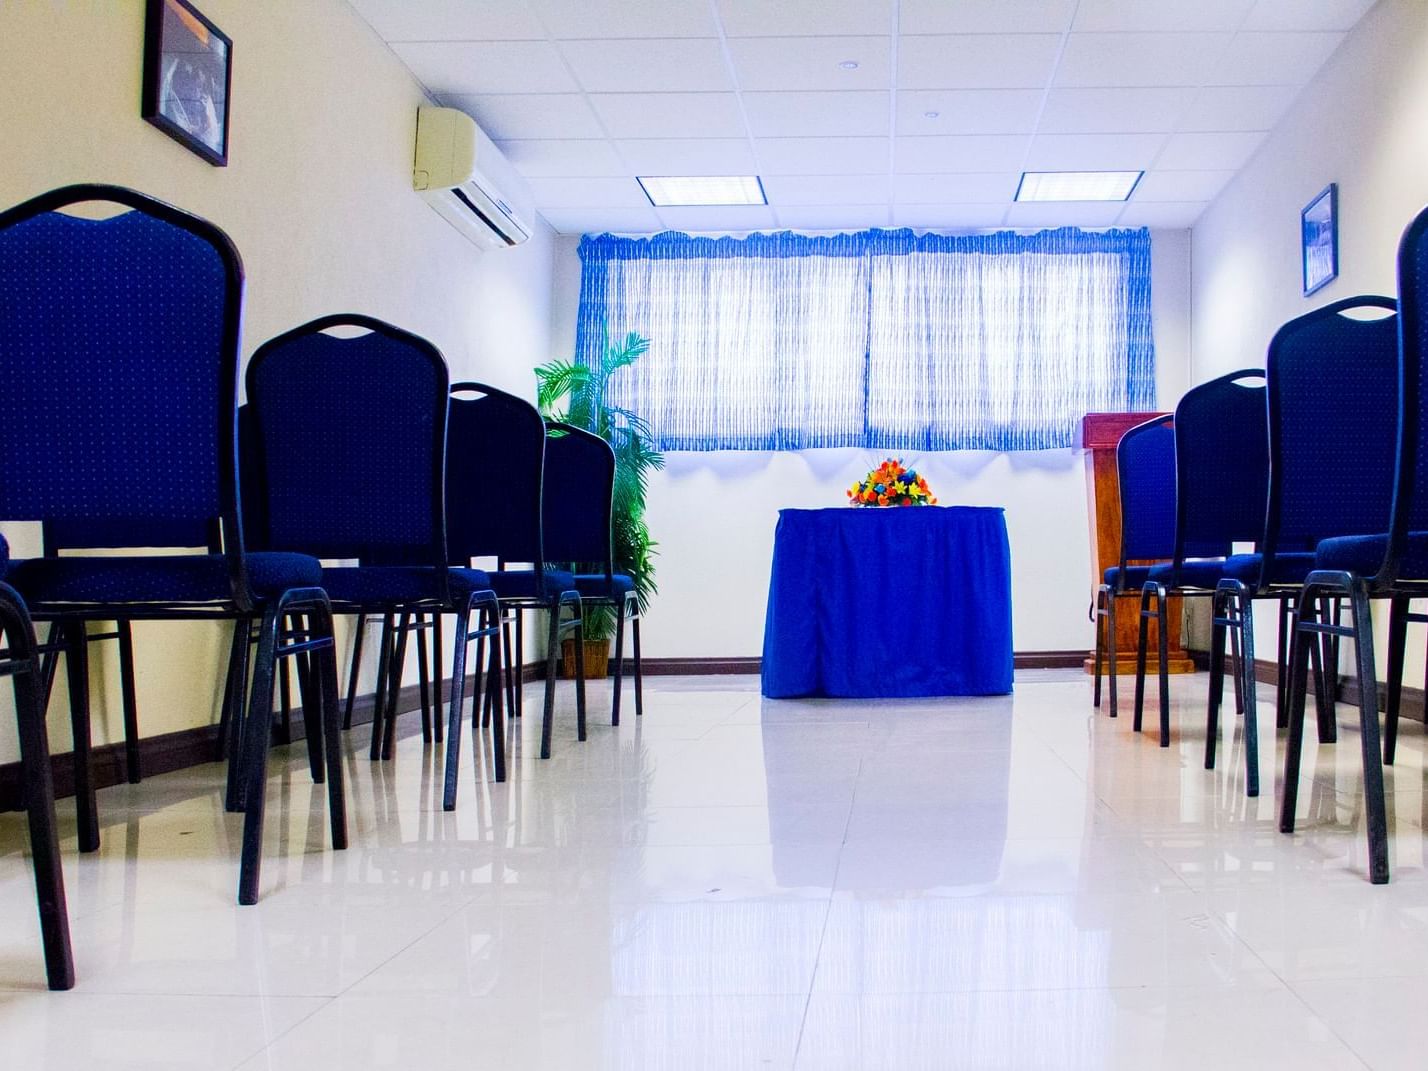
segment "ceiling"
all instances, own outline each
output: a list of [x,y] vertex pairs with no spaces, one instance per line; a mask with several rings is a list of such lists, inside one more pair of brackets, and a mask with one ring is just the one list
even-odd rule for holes
[[[541,213],[558,232],[863,228],[873,226],[955,229],[1062,225],[1188,227],[1240,167],[1374,0],[350,0],[438,101],[470,112],[528,180]],[[757,174],[763,178],[769,206],[654,209],[644,196],[635,175]],[[1137,170],[1147,172],[1128,203],[1012,203],[1022,170]]]

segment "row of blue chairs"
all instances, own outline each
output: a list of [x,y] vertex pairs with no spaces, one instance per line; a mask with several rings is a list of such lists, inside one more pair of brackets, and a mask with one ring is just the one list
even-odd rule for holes
[[[99,848],[88,700],[88,644],[116,637],[126,669],[125,717],[130,779],[138,779],[130,622],[152,620],[232,620],[235,624],[218,737],[228,756],[227,806],[245,814],[237,900],[250,905],[258,899],[268,756],[278,667],[292,667],[298,680],[312,777],[327,786],[332,846],[347,846],[334,614],[377,615],[408,625],[387,630],[379,663],[370,757],[391,758],[406,636],[412,621],[455,616],[443,804],[455,807],[468,651],[486,684],[472,711],[472,731],[490,725],[492,776],[506,777],[504,623],[508,613],[534,607],[549,611],[552,658],[561,633],[583,633],[582,603],[605,602],[638,624],[633,586],[611,563],[610,508],[615,459],[607,443],[575,427],[544,424],[530,403],[479,383],[450,383],[443,356],[426,340],[369,316],[343,315],[318,319],[262,344],[247,365],[245,405],[238,406],[243,269],[237,250],[219,227],[137,192],[117,186],[83,185],[53,190],[0,214],[0,371],[8,390],[0,435],[0,520],[41,522],[44,555],[14,562],[0,539],[0,672],[13,680],[43,942],[50,986],[62,990],[74,984],[44,716],[53,658],[63,653],[69,690],[79,850]],[[554,696],[550,666],[540,753],[550,755]],[[502,472],[522,474],[520,491],[490,486],[495,454]],[[577,690],[578,735],[585,736],[583,666]],[[90,622],[119,622],[113,633],[90,633]],[[495,570],[472,568],[475,557],[496,558]],[[47,622],[51,636],[37,643],[34,624]]]
[[[1159,417],[1126,431],[1118,446],[1122,539],[1120,564],[1107,570],[1097,594],[1095,705],[1100,706],[1102,664],[1109,663],[1110,715],[1117,716],[1115,618],[1118,596],[1140,594],[1133,729],[1141,731],[1149,622],[1159,622],[1160,746],[1170,746],[1166,613],[1170,597],[1209,598],[1212,624],[1205,766],[1213,769],[1223,693],[1227,636],[1233,641],[1237,708],[1244,715],[1245,792],[1259,795],[1253,602],[1273,599],[1279,606],[1277,726],[1288,730],[1279,826],[1286,834],[1294,829],[1309,673],[1314,673],[1319,740],[1335,741],[1338,642],[1352,639],[1360,689],[1360,723],[1370,881],[1382,884],[1390,879],[1382,764],[1394,762],[1408,622],[1428,619],[1410,611],[1410,599],[1428,596],[1428,428],[1422,419],[1424,370],[1428,362],[1428,212],[1427,208],[1405,230],[1398,251],[1399,298],[1361,296],[1335,302],[1284,324],[1269,344],[1265,366],[1224,375],[1187,391],[1172,416]],[[1388,689],[1382,747],[1369,599],[1390,600]]]

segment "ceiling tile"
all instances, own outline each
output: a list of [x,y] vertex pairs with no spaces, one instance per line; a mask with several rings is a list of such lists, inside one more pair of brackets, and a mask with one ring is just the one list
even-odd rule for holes
[[954,33],[1062,33],[1069,27],[1076,7],[1076,0],[973,0],[958,0],[954,3],[943,0],[900,0],[900,29],[903,34]]
[[1006,217],[1006,226],[1020,228],[1074,226],[1083,227],[1107,227],[1113,225],[1125,206],[1119,202],[1040,202],[1036,203],[1015,203],[1009,206]]
[[638,175],[652,176],[667,175],[733,175],[758,173],[749,139],[719,139],[672,138],[668,139],[625,139],[614,144],[631,171]]
[[540,40],[546,37],[545,29],[527,0],[484,0],[478,7],[467,0],[424,0],[420,4],[407,0],[351,0],[352,4],[385,41],[391,42],[531,39]]
[[1204,82],[1209,85],[1301,85],[1308,81],[1343,40],[1345,33],[1242,33],[1237,35]]
[[621,208],[548,208],[540,210],[540,214],[559,234],[577,234],[610,232],[636,234],[655,233],[663,229],[661,222],[653,209],[647,205],[643,209]]
[[1033,140],[1025,166],[1027,170],[1131,170],[1148,168],[1166,139],[1162,134],[1096,134],[1092,135],[1037,135]]
[[649,206],[649,202],[642,189],[633,177],[537,177],[527,180],[539,208],[588,207],[639,208]]
[[1302,31],[1323,30],[1334,31],[1351,29],[1377,0],[1313,0],[1312,4],[1300,0],[1259,0],[1241,29],[1247,31]]
[[1049,83],[1062,40],[1061,36],[1045,34],[975,34],[971,35],[905,36],[899,39],[896,77],[898,89],[959,89],[1040,88]]
[[890,211],[887,203],[864,205],[811,206],[778,206],[775,211],[780,226],[812,231],[827,230],[863,230],[873,228],[887,228],[890,222]]
[[1190,33],[1168,34],[1132,33],[1077,33],[1070,36],[1057,71],[1055,84],[1059,86],[1120,87],[1125,86],[1197,86],[1204,82],[1207,74],[1214,69],[1232,41],[1233,35],[1225,33]]
[[1234,31],[1238,29],[1256,0],[1126,0],[1080,0],[1073,26],[1075,32],[1107,31],[1112,32],[1144,31],[1159,32],[1212,31]]
[[1155,170],[1145,174],[1137,185],[1132,197],[1133,203],[1154,202],[1184,202],[1195,201],[1206,202],[1213,199],[1235,174],[1234,170],[1193,170],[1173,171]]
[[531,5],[538,11],[552,36],[560,39],[712,37],[717,34],[709,0],[530,0]]
[[1207,206],[1205,202],[1133,202],[1126,205],[1118,221],[1119,225],[1131,227],[1144,227],[1164,229],[1183,229],[1191,227],[1199,218]]
[[1016,190],[1020,175],[1013,173],[986,174],[898,175],[893,176],[893,198],[895,204],[1000,203],[1005,204],[1010,202]]
[[1261,87],[1207,87],[1200,90],[1176,128],[1182,131],[1225,131],[1270,130],[1279,122],[1300,90],[1299,86],[1265,86]]
[[445,42],[397,43],[391,47],[422,83],[435,94],[558,93],[578,90],[554,46],[547,41],[513,41],[509,42]]
[[962,136],[897,138],[895,145],[894,167],[897,172],[906,174],[1006,171],[1020,171],[1031,138],[1026,135]]
[[608,140],[579,139],[575,140],[517,140],[500,142],[499,147],[519,172],[528,177],[594,176],[627,176],[628,171]]
[[854,204],[887,203],[889,198],[889,181],[886,175],[851,175],[815,176],[772,176],[764,178],[764,188],[769,203],[780,210],[784,206],[821,206]]
[[716,0],[726,34],[731,38],[764,36],[889,34],[892,26],[892,0],[780,0],[776,4],[766,0]]
[[688,136],[691,130],[712,138],[741,138],[747,133],[734,93],[637,93],[633,94],[595,94],[588,98],[612,138],[676,138]]
[[658,213],[664,225],[671,229],[687,231],[720,232],[738,232],[774,228],[775,222],[772,210],[765,206],[734,206],[714,207],[675,207],[658,209]]
[[986,230],[1000,227],[1008,206],[1004,204],[941,204],[937,205],[895,205],[892,210],[893,223],[894,227],[907,227],[920,230],[955,231],[962,230]]
[[904,136],[931,135],[1029,133],[1035,130],[1043,95],[1042,90],[941,90],[937,91],[899,91],[896,100],[897,134]]
[[889,93],[864,91],[860,92],[763,92],[745,93],[742,98],[751,131],[757,137],[814,136],[881,136],[889,133]]
[[755,150],[763,175],[855,174],[886,172],[891,139],[875,137],[795,137],[791,138],[761,138],[755,140]]
[[474,117],[485,132],[494,139],[503,140],[522,138],[596,138],[605,136],[600,124],[583,94],[482,95],[446,94],[442,99],[445,105],[462,109]]
[[1167,132],[1175,128],[1177,119],[1185,112],[1195,96],[1194,89],[1176,88],[1057,88],[1048,93],[1038,129],[1039,133],[1114,133]]
[[1170,138],[1155,165],[1158,170],[1238,170],[1246,164],[1264,139],[1264,134],[1257,132],[1223,132],[1219,133],[1178,133]]
[[560,42],[559,47],[586,92],[713,92],[734,90],[719,42],[714,39],[678,39],[657,41],[623,39],[619,40],[572,40]]
[[[739,86],[742,90],[840,90],[887,89],[890,83],[890,37],[762,37],[729,40],[728,45]],[[851,60],[860,64],[856,70],[842,70],[838,64]]]

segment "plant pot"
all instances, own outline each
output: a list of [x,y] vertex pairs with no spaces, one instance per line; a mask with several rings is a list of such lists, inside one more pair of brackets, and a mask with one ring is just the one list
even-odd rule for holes
[[[594,640],[587,640],[584,644],[584,664],[586,680],[603,679],[608,676],[611,642],[609,638]],[[562,641],[562,676],[566,679],[576,679],[575,640],[568,637]]]

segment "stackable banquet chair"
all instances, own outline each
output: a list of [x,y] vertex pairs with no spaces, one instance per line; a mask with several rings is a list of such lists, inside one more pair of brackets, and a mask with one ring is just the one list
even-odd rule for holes
[[[1148,622],[1156,619],[1160,630],[1159,701],[1160,747],[1169,747],[1169,679],[1166,655],[1167,601],[1171,596],[1213,598],[1219,581],[1231,570],[1247,568],[1240,557],[1231,555],[1234,543],[1257,543],[1263,533],[1269,471],[1266,396],[1263,370],[1249,369],[1226,374],[1190,389],[1177,405],[1174,418],[1175,462],[1175,524],[1173,553],[1169,562],[1149,568],[1142,591],[1134,724],[1139,732],[1142,721]],[[1254,706],[1244,702],[1248,795],[1258,795],[1257,722]],[[1236,694],[1248,695],[1243,675],[1253,673],[1253,651],[1249,637],[1237,653]],[[1223,630],[1211,650],[1221,667],[1214,681],[1223,686]],[[1248,596],[1235,603],[1236,614],[1249,613]],[[1214,730],[1211,726],[1209,749],[1213,755]]]
[[1116,603],[1120,597],[1140,591],[1152,563],[1167,559],[1173,554],[1175,509],[1174,435],[1171,416],[1156,417],[1125,431],[1117,444],[1117,469],[1121,529],[1120,564],[1107,569],[1097,590],[1093,613],[1097,625],[1092,705],[1100,707],[1103,664],[1108,662],[1109,714],[1117,718],[1117,680]]
[[[1314,548],[1321,539],[1349,533],[1381,532],[1388,526],[1397,427],[1383,415],[1397,411],[1397,303],[1387,297],[1361,296],[1338,301],[1288,322],[1271,339],[1265,367],[1270,472],[1263,530],[1254,553],[1234,555],[1225,561],[1214,599],[1206,767],[1213,767],[1225,634],[1238,634],[1246,665],[1242,678],[1245,710],[1253,710],[1256,700],[1253,623],[1249,600],[1273,599],[1292,606],[1291,636],[1300,623],[1315,622],[1328,608],[1328,599],[1303,600],[1303,585],[1315,562]],[[1320,742],[1336,740],[1333,653],[1317,642],[1305,651],[1315,670]],[[1280,672],[1281,685],[1288,681],[1287,651]],[[1282,688],[1286,700],[1278,708],[1287,715],[1289,689]]]
[[[68,990],[76,984],[55,816],[53,783],[42,699],[41,670],[34,633],[27,608],[16,590],[0,581],[0,629],[5,645],[0,651],[0,676],[10,675],[15,704],[25,798],[42,941],[49,989]],[[8,544],[0,536],[0,576],[8,565]]]
[[[576,690],[578,740],[587,739],[581,602],[573,574],[549,566],[544,542],[553,536],[544,530],[542,482],[546,443],[544,422],[533,405],[519,397],[482,383],[462,382],[452,386],[447,469],[448,536],[451,561],[464,564],[477,557],[497,559],[489,577],[503,609],[519,616],[529,609],[548,613],[546,674],[540,756],[549,759],[552,745],[557,659],[562,636],[574,632],[577,673]],[[448,758],[447,802],[455,806],[454,762]],[[522,661],[520,633],[508,661],[515,667]],[[448,756],[456,753],[454,721],[448,728]],[[511,704],[513,717],[520,714],[519,700]],[[561,618],[565,608],[571,611],[570,619]]]
[[[1370,355],[1376,364],[1386,331],[1397,329],[1396,396],[1370,415],[1370,405],[1358,407],[1362,418],[1351,454],[1340,461],[1342,492],[1348,492],[1357,468],[1363,494],[1377,506],[1382,495],[1378,483],[1385,468],[1391,476],[1389,522],[1385,530],[1362,526],[1321,541],[1300,596],[1300,615],[1291,640],[1289,721],[1280,830],[1293,833],[1300,772],[1306,686],[1306,651],[1314,647],[1316,636],[1331,635],[1354,640],[1360,695],[1360,728],[1370,880],[1377,885],[1389,881],[1386,808],[1382,762],[1394,760],[1406,624],[1425,615],[1408,613],[1410,599],[1428,597],[1428,423],[1424,419],[1424,381],[1428,368],[1428,210],[1423,210],[1406,229],[1398,253],[1400,316],[1379,321],[1371,355],[1362,348],[1341,352],[1342,363],[1351,367]],[[1386,713],[1382,760],[1379,751],[1378,696],[1369,601],[1372,597],[1391,600],[1388,683],[1391,701]],[[1324,597],[1347,599],[1350,624],[1338,625],[1307,617],[1303,609]],[[1297,346],[1300,333],[1326,329],[1316,321],[1295,329],[1296,321],[1284,329],[1284,347]],[[1381,440],[1398,432],[1386,460]],[[1328,406],[1340,404],[1337,376]],[[1386,412],[1397,412],[1397,422],[1384,420]]]
[[[53,190],[0,214],[0,376],[6,384],[0,431],[0,518],[81,524],[128,535],[123,545],[190,549],[194,529],[217,522],[222,534],[222,553],[121,556],[64,555],[12,563],[5,579],[23,596],[34,619],[59,623],[70,694],[80,849],[97,850],[99,832],[91,770],[86,622],[258,617],[261,623],[248,721],[263,728],[244,739],[249,778],[239,883],[239,903],[256,902],[261,858],[267,742],[275,662],[304,652],[316,655],[320,668],[326,763],[332,845],[346,847],[331,615],[317,559],[298,554],[248,553],[243,542],[236,471],[236,398],[243,274],[237,251],[218,227],[139,193],[116,186],[84,185]],[[82,218],[62,210],[96,202],[129,210],[103,219]],[[307,620],[300,630],[283,624],[298,615]]]
[[[338,314],[318,318],[260,345],[248,366],[245,426],[249,431],[252,491],[247,520],[256,544],[358,563],[323,568],[323,581],[337,613],[391,616],[398,621],[416,614],[452,613],[457,618],[449,708],[454,722],[464,702],[465,661],[471,643],[490,639],[492,650],[487,669],[487,693],[500,708],[499,606],[488,575],[479,569],[448,566],[446,495],[448,372],[439,350],[425,339],[366,315]],[[383,646],[378,675],[385,681],[384,701],[374,711],[370,759],[392,758],[400,665],[405,658],[407,629],[396,629],[395,643]],[[497,717],[493,734],[493,764],[496,780],[505,780],[504,718]]]
[[612,512],[616,459],[609,442],[587,431],[564,423],[548,423],[543,494],[546,555],[574,571],[576,585],[587,620],[590,607],[609,607],[615,619],[614,665],[611,724],[619,725],[623,672],[624,632],[627,621],[632,631],[636,716],[643,715],[639,603],[631,576],[613,570]]

